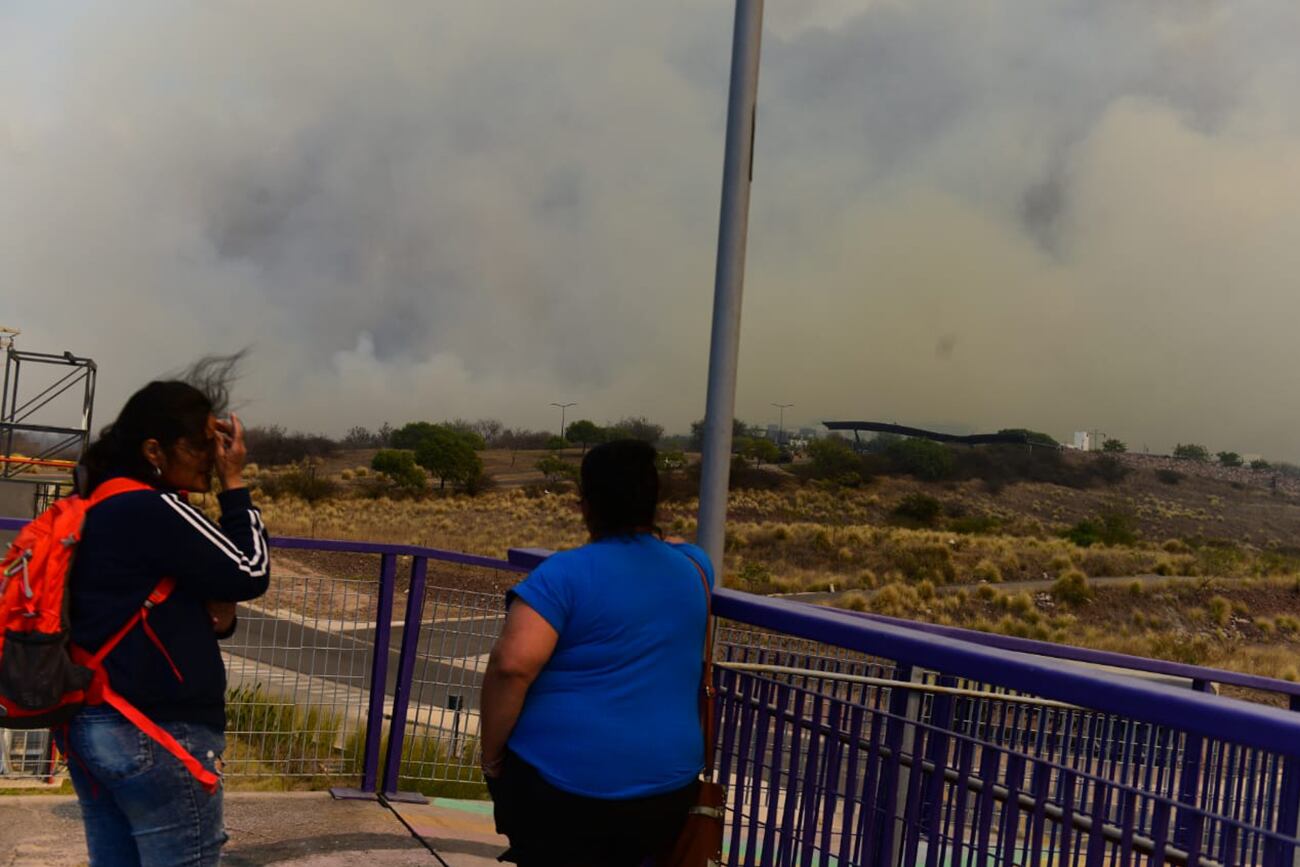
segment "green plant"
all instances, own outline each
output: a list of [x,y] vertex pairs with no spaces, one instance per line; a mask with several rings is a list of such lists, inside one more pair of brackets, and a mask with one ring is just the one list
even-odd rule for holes
[[986,558],[979,561],[974,568],[972,575],[973,579],[980,582],[995,583],[1000,583],[1004,580],[1000,568],[991,560]]
[[926,494],[917,492],[904,496],[891,512],[894,516],[908,522],[923,526],[932,526],[941,514],[943,507],[939,500]]
[[771,464],[776,463],[780,456],[780,448],[775,442],[762,438],[750,438],[740,449],[741,456],[753,461],[756,466],[765,463]]
[[1073,568],[1065,573],[1052,584],[1051,595],[1060,602],[1070,605],[1080,605],[1088,602],[1092,596],[1092,591],[1085,573]]
[[1165,468],[1155,469],[1154,473],[1158,481],[1170,485],[1178,485],[1184,478],[1183,474],[1175,470]]
[[815,478],[836,481],[850,474],[857,474],[861,479],[862,462],[847,441],[837,436],[829,436],[817,439],[809,445],[808,452],[811,459],[812,474]]
[[575,480],[580,472],[577,465],[568,462],[552,454],[543,457],[536,462],[535,469],[544,474],[548,483],[552,484],[564,480]]
[[925,439],[911,438],[892,444],[886,454],[899,471],[911,474],[917,478],[928,481],[935,481],[948,477],[953,471],[955,462],[951,450],[942,444]]
[[1252,470],[1267,470],[1271,468],[1271,464],[1267,460],[1261,459],[1253,459],[1249,465]]
[[581,444],[584,455],[589,446],[603,442],[606,438],[607,432],[590,420],[583,419],[570,423],[565,432],[564,439],[570,442],[575,442]]
[[1104,509],[1095,517],[1080,521],[1063,533],[1065,537],[1079,546],[1085,548],[1098,543],[1109,546],[1124,545],[1131,545],[1137,540],[1137,516],[1129,509],[1117,506]]
[[1106,438],[1102,445],[1102,451],[1108,453],[1124,453],[1128,451],[1127,445],[1122,441],[1116,438]]
[[314,503],[332,497],[337,493],[338,485],[332,480],[318,475],[316,466],[308,461],[281,473],[259,475],[258,488],[263,494],[273,498],[288,496],[297,498],[309,503]]
[[372,460],[370,468],[385,475],[399,488],[414,491],[423,490],[426,484],[425,472],[417,465],[414,453],[406,450],[392,449],[382,449],[376,453]]
[[1210,452],[1205,446],[1197,444],[1186,444],[1178,443],[1173,452],[1173,457],[1180,460],[1186,460],[1200,463],[1207,462],[1210,456]]
[[1226,467],[1240,467],[1244,464],[1241,457],[1238,453],[1230,451],[1219,451],[1216,456],[1219,464]]
[[448,481],[463,484],[482,473],[482,462],[465,436],[443,426],[432,426],[431,430],[427,431],[415,449],[415,462],[439,479],[439,489],[444,489]]

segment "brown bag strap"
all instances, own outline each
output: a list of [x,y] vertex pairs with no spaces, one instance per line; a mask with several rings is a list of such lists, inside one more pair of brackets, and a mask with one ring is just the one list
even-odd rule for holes
[[712,780],[714,773],[715,709],[715,692],[712,678],[714,637],[711,592],[707,576],[702,566],[690,555],[684,554],[699,573],[705,594],[706,610],[705,639],[700,694],[700,707],[701,727],[704,741],[705,781]]

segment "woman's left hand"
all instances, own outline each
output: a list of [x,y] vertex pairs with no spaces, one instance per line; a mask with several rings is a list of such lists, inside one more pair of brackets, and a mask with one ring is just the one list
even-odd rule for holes
[[214,632],[219,635],[229,631],[233,625],[236,615],[236,602],[210,601],[205,604],[211,618]]
[[504,761],[504,756],[500,756],[488,761],[486,757],[481,760],[480,767],[485,778],[494,780],[500,777],[503,769]]

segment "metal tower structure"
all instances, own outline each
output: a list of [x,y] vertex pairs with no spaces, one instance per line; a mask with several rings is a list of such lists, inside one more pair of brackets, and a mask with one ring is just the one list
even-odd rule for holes
[[[90,442],[97,369],[94,360],[67,352],[57,354],[23,351],[14,345],[17,330],[0,328],[0,349],[5,355],[3,388],[0,392],[0,482],[29,484],[34,487],[33,506],[36,514],[58,495],[60,487],[71,483],[73,469]],[[80,400],[79,424],[53,424],[48,417],[55,410],[67,410],[68,402]],[[29,396],[22,390],[34,377],[40,390]],[[24,445],[32,454],[16,454],[16,445]]]

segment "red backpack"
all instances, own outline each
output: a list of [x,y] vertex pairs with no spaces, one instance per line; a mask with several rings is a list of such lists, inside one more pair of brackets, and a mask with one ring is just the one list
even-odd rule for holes
[[216,792],[220,780],[164,730],[150,720],[111,688],[102,661],[133,628],[140,627],[165,657],[179,681],[184,679],[147,620],[151,609],[166,601],[176,586],[172,578],[164,578],[149,595],[141,608],[93,654],[70,643],[68,577],[87,511],[99,503],[118,494],[152,489],[146,484],[119,477],[99,485],[89,497],[72,496],[58,501],[21,530],[0,565],[0,728],[39,729],[65,725],[83,706],[109,704],[175,757],[210,792]]

